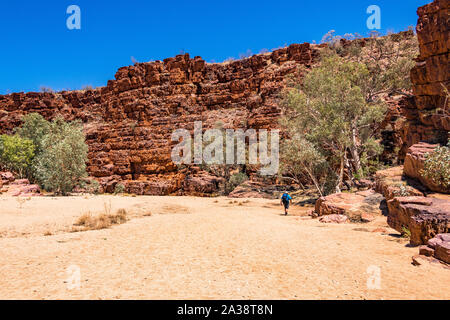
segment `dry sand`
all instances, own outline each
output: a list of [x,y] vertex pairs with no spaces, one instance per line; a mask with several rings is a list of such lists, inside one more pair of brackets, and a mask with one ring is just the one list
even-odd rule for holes
[[[324,224],[305,216],[306,208],[293,208],[291,217],[280,215],[282,209],[276,200],[251,199],[245,204],[242,199],[230,204],[226,198],[165,197],[80,196],[65,198],[45,197],[22,201],[9,197],[0,197],[0,299],[450,299],[450,271],[437,264],[411,265],[411,258],[419,249],[408,247],[407,240],[398,237],[391,228],[384,234],[371,231],[380,226],[386,227],[385,216],[369,224],[355,224],[335,225]],[[123,207],[130,213],[131,221],[108,229],[73,233],[69,232],[77,218],[87,211],[100,212],[110,203],[113,211]],[[367,273],[368,268],[380,268],[380,288],[369,289],[367,285],[373,275]],[[79,269],[81,282],[79,288],[72,288],[68,277]]]

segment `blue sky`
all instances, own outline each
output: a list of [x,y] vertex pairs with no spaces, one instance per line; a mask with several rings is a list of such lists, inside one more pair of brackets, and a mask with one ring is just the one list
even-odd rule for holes
[[[400,31],[417,22],[416,9],[432,0],[357,0],[348,1],[328,0],[314,1],[308,0],[284,1],[249,0],[207,1],[202,0],[188,1],[132,1],[75,0],[35,1],[2,1],[0,8],[0,94],[24,91],[38,91],[42,85],[56,90],[67,89],[78,89],[86,85],[103,86],[112,78],[119,67],[132,64],[131,57],[140,62],[163,59],[186,51],[193,57],[199,55],[209,62],[217,62],[249,52],[257,53],[264,49],[272,50],[285,44],[320,41],[323,35],[332,29],[341,34],[357,32],[364,35],[368,33],[366,21],[369,16],[366,12],[368,6],[374,4],[381,8],[381,31],[391,30]],[[69,16],[66,12],[67,7],[74,4],[81,8],[81,30],[67,30],[66,21]]]

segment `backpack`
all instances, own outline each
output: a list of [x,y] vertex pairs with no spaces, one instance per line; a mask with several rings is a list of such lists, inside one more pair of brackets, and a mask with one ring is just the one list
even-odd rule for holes
[[290,197],[287,193],[285,193],[283,194],[281,199],[284,201],[288,201]]

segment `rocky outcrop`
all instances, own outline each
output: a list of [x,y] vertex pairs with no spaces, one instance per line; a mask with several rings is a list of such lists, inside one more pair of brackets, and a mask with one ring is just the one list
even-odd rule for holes
[[397,196],[422,196],[425,194],[417,188],[421,188],[421,186],[417,184],[412,184],[403,173],[404,169],[403,165],[382,170],[377,171],[375,175],[375,190],[380,193],[384,196],[386,200],[390,200]]
[[[388,97],[387,102],[388,109],[384,120],[381,126],[382,127],[381,136],[382,137],[381,144],[383,145],[384,149],[381,159],[385,162],[394,165],[403,162],[408,149],[414,142],[416,138],[409,132],[416,127],[411,127],[411,122],[414,122],[418,118],[416,105],[414,97],[404,96],[402,97]],[[429,137],[432,138],[431,134]]]
[[389,226],[401,233],[410,232],[410,244],[417,245],[425,244],[430,239],[440,233],[445,233],[449,232],[450,224],[450,201],[442,199],[427,197],[395,197],[387,202],[389,212],[387,221]]
[[346,223],[348,222],[348,218],[346,215],[338,214],[330,214],[332,215],[327,215],[319,218],[319,221],[323,223],[334,223],[339,224]]
[[376,190],[384,195],[387,201],[388,215],[387,221],[389,226],[401,233],[410,233],[410,240],[411,244],[416,245],[424,244],[438,233],[448,232],[450,221],[450,199],[448,195],[437,193],[439,194],[431,194],[429,189],[436,190],[432,185],[420,172],[423,168],[424,154],[433,150],[435,146],[425,143],[411,147],[405,159],[405,165],[378,171],[376,174]]
[[[418,142],[425,141],[436,143],[445,144],[449,136],[450,124],[450,115],[448,105],[448,94],[446,90],[449,86],[450,79],[449,68],[450,2],[446,0],[436,0],[418,9],[419,20],[417,26],[417,33],[420,49],[420,56],[416,59],[417,63],[411,72],[411,79],[413,86],[414,100],[397,109],[391,108],[390,112],[393,116],[391,123],[395,122],[398,126],[392,131],[399,132],[400,140],[400,156],[407,149],[404,166],[381,171],[376,174],[376,189],[386,197],[388,208],[388,224],[393,228],[402,233],[410,232],[411,243],[415,245],[424,244],[438,234],[448,232],[450,216],[450,201],[444,197],[429,195],[430,190],[440,192],[445,191],[423,176],[424,155],[434,149],[436,145]],[[401,117],[401,121],[397,122],[397,117]],[[424,253],[428,250],[423,249]]]
[[39,196],[41,195],[41,191],[39,186],[35,184],[30,184],[29,179],[15,179],[14,175],[10,172],[0,172],[0,194],[5,194],[10,196],[21,197],[26,197]]
[[420,55],[417,59],[416,65],[411,72],[411,80],[413,84],[413,92],[415,96],[416,114],[415,119],[409,119],[403,130],[407,133],[409,146],[421,141],[425,141],[445,144],[449,136],[450,126],[450,110],[448,104],[447,94],[445,88],[449,89],[450,79],[450,68],[449,57],[450,41],[449,37],[450,33],[450,2],[447,0],[436,0],[431,3],[422,7],[417,10],[419,17],[417,25],[417,33],[420,49]]
[[119,182],[125,186],[128,192],[153,195],[213,192],[216,182],[211,180],[206,172],[194,172],[189,169],[181,170],[170,160],[171,148],[176,142],[171,142],[171,134],[176,129],[186,129],[193,133],[194,121],[202,121],[204,129],[216,127],[266,129],[276,128],[281,110],[278,104],[279,93],[285,85],[285,76],[296,72],[300,65],[310,67],[319,55],[319,47],[305,43],[292,45],[269,53],[256,55],[242,60],[210,65],[199,57],[191,58],[188,54],[180,55],[160,61],[141,63],[119,69],[114,80],[109,80],[106,87],[90,90],[53,93],[15,93],[0,97],[0,133],[11,132],[13,128],[21,124],[21,116],[36,111],[49,120],[59,113],[67,120],[81,119],[84,124],[89,151],[88,172],[99,181],[103,190],[114,190],[115,185]]
[[439,234],[434,237],[428,241],[427,245],[424,245],[419,248],[419,254],[429,257],[433,257],[445,263],[450,264],[450,232],[445,234]]
[[293,191],[296,189],[292,186],[280,185],[272,184],[268,184],[264,182],[258,181],[246,181],[235,188],[227,197],[234,198],[255,198],[278,199],[283,192]]
[[426,159],[426,155],[434,151],[434,149],[439,145],[421,142],[410,147],[406,156],[404,164],[404,174],[411,178],[417,179],[425,186],[429,189],[436,192],[445,193],[450,193],[450,189],[435,183],[430,179],[423,175],[423,171],[424,167],[424,163]]
[[220,183],[224,183],[223,178],[219,178],[206,173],[201,173],[203,174],[189,176],[184,180],[183,185],[183,190],[188,193],[194,195],[203,196],[209,194],[213,194],[218,188]]
[[315,207],[315,213],[317,216],[336,215],[346,215],[351,221],[364,222],[369,222],[373,220],[376,215],[381,215],[382,213],[381,203],[383,199],[382,195],[374,192],[373,190],[368,190],[366,191],[361,191],[354,193],[338,193],[319,198],[316,202]]

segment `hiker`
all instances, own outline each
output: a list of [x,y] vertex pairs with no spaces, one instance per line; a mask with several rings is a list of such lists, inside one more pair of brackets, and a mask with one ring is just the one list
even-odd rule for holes
[[289,204],[292,199],[292,197],[287,193],[283,193],[282,197],[281,198],[280,204],[284,205],[285,213],[286,216],[288,214]]

